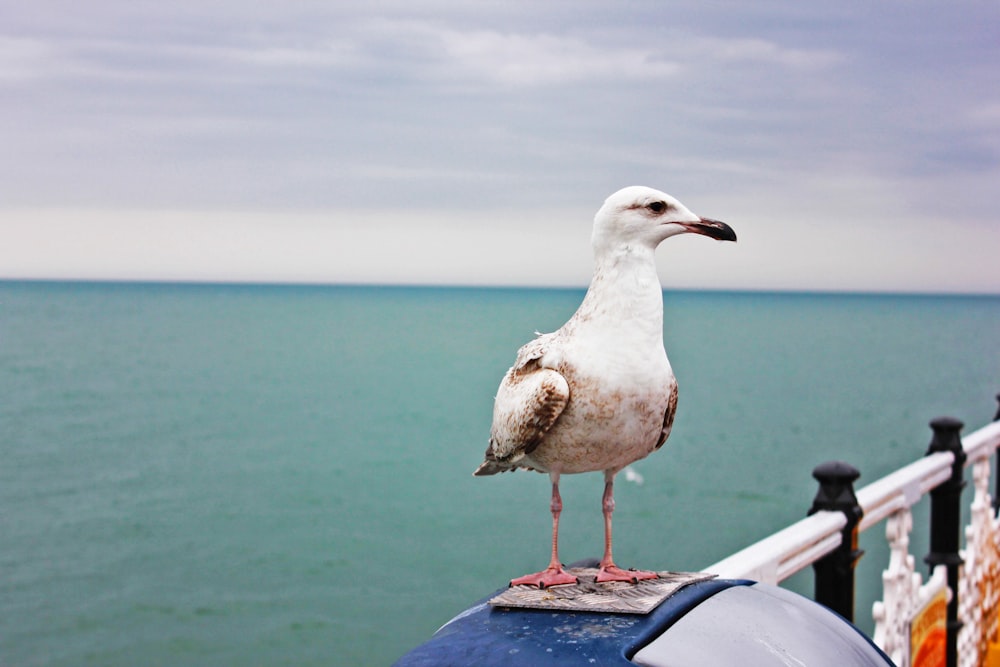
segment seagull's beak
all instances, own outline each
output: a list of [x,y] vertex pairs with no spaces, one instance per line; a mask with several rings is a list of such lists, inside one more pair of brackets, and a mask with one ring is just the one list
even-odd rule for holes
[[726,223],[720,221],[704,218],[702,218],[697,221],[690,223],[683,223],[684,228],[689,232],[700,234],[719,240],[730,241],[737,242],[737,237],[735,231]]

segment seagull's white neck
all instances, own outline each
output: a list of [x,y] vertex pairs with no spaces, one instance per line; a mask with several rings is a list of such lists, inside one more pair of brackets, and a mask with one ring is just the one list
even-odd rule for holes
[[656,341],[662,346],[663,314],[662,288],[657,273],[654,258],[655,249],[642,245],[618,247],[614,249],[596,253],[595,271],[586,295],[576,315],[577,325],[582,328],[592,325],[604,328],[609,327],[631,332],[646,339]]

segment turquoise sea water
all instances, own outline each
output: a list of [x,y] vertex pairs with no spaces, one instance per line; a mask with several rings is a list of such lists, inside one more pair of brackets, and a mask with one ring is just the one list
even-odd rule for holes
[[[450,617],[520,574],[544,566],[548,555],[548,483],[536,473],[473,479],[488,437],[493,392],[520,344],[561,324],[578,305],[583,290],[544,290],[0,283],[0,665],[385,665],[422,641]],[[674,432],[664,449],[634,466],[645,482],[618,484],[615,555],[623,566],[694,571],[805,515],[815,490],[810,469],[826,459],[844,459],[860,467],[864,484],[922,455],[929,440],[928,420],[943,413],[960,417],[971,430],[992,419],[1000,383],[1000,298],[667,292],[665,340],[682,391]],[[563,480],[562,555],[567,562],[600,554],[600,475],[579,475]],[[880,526],[865,536],[861,581],[878,582]],[[860,592],[857,616],[866,619],[872,597]],[[808,573],[790,584],[808,590]]]

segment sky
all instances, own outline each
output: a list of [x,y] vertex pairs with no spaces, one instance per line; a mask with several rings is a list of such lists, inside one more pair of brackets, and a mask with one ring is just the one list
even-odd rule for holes
[[189,0],[40,0],[3,3],[0,22],[0,278],[583,286],[593,270],[589,242],[593,213],[620,187],[641,183],[670,193],[699,215],[727,221],[740,235],[736,245],[690,235],[667,240],[657,253],[661,279],[670,288],[827,290],[1000,293],[1000,4],[996,0],[726,1],[377,2]]

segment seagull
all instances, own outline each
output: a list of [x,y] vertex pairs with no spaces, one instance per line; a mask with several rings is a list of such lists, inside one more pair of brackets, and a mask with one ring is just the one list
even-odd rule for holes
[[480,477],[522,468],[548,474],[551,482],[552,552],[547,569],[511,580],[510,586],[528,585],[540,588],[579,582],[561,563],[558,556],[558,532],[562,503],[559,491],[560,475],[603,471],[605,482],[602,503],[605,533],[604,550],[596,580],[634,582],[657,578],[656,572],[619,569],[612,557],[613,482],[618,472],[663,446],[671,430],[677,405],[677,383],[663,345],[663,299],[654,259],[655,249],[665,239],[689,232],[724,241],[737,241],[733,228],[722,222],[697,216],[668,194],[645,186],[629,186],[609,196],[595,215],[592,236],[595,270],[586,295],[575,314],[557,331],[539,335],[518,350],[516,361],[503,377],[495,398],[491,435],[483,462],[473,474]]

